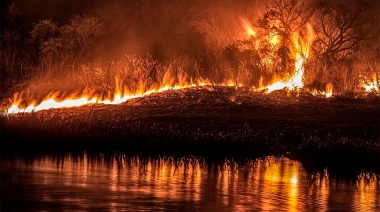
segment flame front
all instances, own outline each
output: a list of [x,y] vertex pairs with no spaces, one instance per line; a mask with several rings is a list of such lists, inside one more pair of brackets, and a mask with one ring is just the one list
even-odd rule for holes
[[105,99],[99,96],[91,95],[87,94],[92,92],[87,91],[80,95],[68,97],[61,100],[56,93],[51,94],[40,103],[36,105],[36,101],[32,101],[32,103],[27,106],[23,108],[21,105],[21,99],[15,98],[14,102],[11,105],[6,111],[7,114],[24,113],[28,113],[51,109],[62,108],[67,108],[78,107],[86,105],[95,104],[104,104],[111,105],[120,104],[128,101],[129,100],[151,95],[156,93],[160,93],[171,90],[177,90],[195,87],[214,86],[243,86],[239,84],[237,85],[230,82],[225,84],[213,84],[206,80],[201,80],[196,83],[190,83],[179,85],[163,85],[157,89],[151,89],[146,91],[134,93],[134,94],[128,92],[127,89],[123,88],[121,83],[116,79],[116,89],[114,95]]
[[[213,81],[207,80],[199,80],[195,83],[184,78],[186,77],[177,76],[179,83],[176,84],[173,76],[167,71],[161,84],[158,88],[144,88],[135,92],[129,92],[120,80],[116,79],[116,88],[112,95],[110,95],[106,98],[93,94],[94,92],[85,91],[80,94],[69,96],[65,98],[60,97],[57,93],[50,94],[39,103],[35,100],[31,101],[27,106],[22,107],[22,102],[23,100],[20,94],[19,98],[15,98],[12,104],[6,111],[7,114],[36,112],[38,111],[57,108],[61,108],[78,107],[93,104],[120,104],[132,99],[138,98],[150,95],[155,93],[159,93],[170,90],[176,90],[194,87],[198,87],[214,85],[219,86],[243,86],[243,85],[232,79],[225,80],[226,83],[222,84],[210,83]],[[269,93],[276,90],[287,88],[290,90],[299,89],[303,87],[304,64],[309,54],[309,47],[312,37],[311,26],[308,30],[307,40],[305,42],[296,32],[293,36],[293,43],[292,54],[295,60],[295,71],[293,75],[289,80],[283,81],[281,80],[263,88]],[[249,21],[243,18],[241,19],[247,33],[251,36],[256,36],[256,33]],[[277,45],[280,41],[277,35],[271,34],[264,38],[271,44],[273,48],[277,48]],[[260,44],[260,40],[256,39],[256,46]],[[269,63],[271,62],[270,58],[267,58]]]
[[[240,87],[245,85],[239,83],[237,79],[225,79],[223,83],[215,83],[211,80],[202,78],[194,83],[188,76],[186,77],[180,72],[176,74],[176,78],[170,71],[166,71],[162,80],[154,86],[141,86],[137,90],[132,92],[128,90],[126,85],[116,77],[116,83],[115,90],[106,97],[97,94],[93,91],[86,90],[80,93],[69,95],[59,95],[59,93],[49,93],[42,101],[38,101],[30,97],[15,96],[11,105],[6,111],[6,114],[24,113],[28,113],[57,108],[64,108],[77,107],[94,104],[105,104],[109,105],[116,104],[120,104],[132,99],[140,98],[146,96],[171,90],[177,90],[195,87],[212,86],[233,86]],[[302,33],[294,32],[291,39],[290,49],[291,57],[294,61],[294,68],[292,72],[280,77],[273,77],[272,83],[265,85],[265,77],[261,76],[258,80],[258,88],[252,87],[252,91],[263,91],[270,93],[276,90],[280,90],[285,89],[291,91],[300,91],[304,86],[305,63],[310,55],[310,50],[313,39],[313,32],[312,27],[308,24],[306,33],[302,37]],[[247,19],[241,18],[241,22],[246,34],[250,36],[253,47],[257,51],[261,43],[269,44],[271,51],[276,52],[279,48],[281,42],[282,45],[285,41],[274,32],[270,32],[264,36],[257,34],[252,25]],[[360,85],[368,92],[380,92],[377,76],[375,73],[372,81],[365,80]],[[327,98],[332,96],[333,87],[330,82],[326,87],[325,91],[314,90],[310,92],[314,95],[322,95]],[[270,68],[274,63],[273,54],[269,53],[269,55],[260,59],[262,63]],[[26,99],[33,99],[26,104]]]

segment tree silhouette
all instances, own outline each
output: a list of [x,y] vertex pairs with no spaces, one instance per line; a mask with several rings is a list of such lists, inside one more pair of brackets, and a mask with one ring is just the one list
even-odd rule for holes
[[320,55],[322,55],[329,60],[336,59],[349,56],[349,54],[353,54],[361,42],[370,38],[371,32],[371,25],[370,21],[366,19],[364,15],[369,8],[363,5],[333,4],[322,4],[316,13],[315,20],[314,29],[316,36],[314,48]]
[[90,48],[94,46],[98,38],[103,32],[103,25],[98,18],[89,16],[76,16],[67,24],[59,27],[58,24],[48,19],[42,20],[34,25],[30,33],[33,41],[39,43],[42,65],[47,65],[49,69],[53,65],[66,65],[70,63],[70,65],[78,63],[83,58],[85,53],[89,53]]

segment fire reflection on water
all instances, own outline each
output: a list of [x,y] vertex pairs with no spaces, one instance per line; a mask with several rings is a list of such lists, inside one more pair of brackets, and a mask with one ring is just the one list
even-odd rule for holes
[[[208,162],[203,158],[189,157],[178,158],[168,157],[130,157],[124,154],[90,156],[84,153],[77,155],[67,155],[59,157],[53,157],[45,156],[28,162],[19,158],[3,159],[1,163],[3,203],[7,204],[12,195],[18,198],[23,195],[28,198],[28,202],[35,202],[45,206],[49,203],[59,205],[64,209],[74,210],[91,209],[108,209],[117,211],[123,208],[134,210],[158,210],[173,209],[178,210],[193,209],[241,211],[251,210],[270,211],[284,210],[289,211],[308,211],[345,210],[372,211],[380,207],[379,196],[379,175],[364,173],[359,174],[355,180],[347,181],[341,181],[331,177],[327,171],[311,174],[306,172],[300,163],[286,158],[278,158],[270,157],[238,163],[232,160],[226,160],[222,162]],[[21,210],[22,205],[13,206]]]

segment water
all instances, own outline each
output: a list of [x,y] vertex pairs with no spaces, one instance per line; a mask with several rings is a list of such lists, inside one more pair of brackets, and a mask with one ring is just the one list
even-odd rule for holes
[[317,173],[310,173],[304,170],[301,163],[285,158],[278,158],[270,157],[237,163],[232,160],[227,160],[216,162],[211,162],[201,158],[189,157],[178,158],[166,157],[132,157],[122,154],[110,155],[106,156],[102,154],[94,155],[84,153],[75,155],[71,154],[60,156],[44,155],[32,158],[19,157],[3,158],[1,162],[1,203],[3,211],[51,211],[55,210],[72,211],[94,210],[125,211],[253,211],[380,211],[380,195],[379,176],[363,172],[354,179],[344,180],[329,175],[327,170]]

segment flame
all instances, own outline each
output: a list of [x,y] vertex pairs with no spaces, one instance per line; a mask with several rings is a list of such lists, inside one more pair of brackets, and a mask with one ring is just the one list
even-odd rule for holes
[[251,22],[246,19],[241,17],[242,25],[246,32],[246,34],[248,34],[250,36],[256,36],[256,32],[254,31]]
[[379,93],[380,91],[380,87],[378,83],[377,75],[375,72],[372,77],[372,81],[364,80],[363,80],[361,84],[362,84],[362,86],[365,90],[367,92],[374,92]]
[[46,96],[41,103],[37,104],[34,99],[27,107],[22,107],[22,98],[19,96],[14,98],[13,102],[10,107],[6,110],[6,114],[25,113],[30,113],[44,110],[60,108],[68,108],[77,107],[94,104],[102,104],[111,105],[120,104],[128,101],[129,100],[151,95],[156,93],[160,93],[171,90],[177,90],[195,87],[216,86],[222,86],[231,87],[233,86],[240,87],[244,85],[238,83],[234,83],[232,80],[228,80],[227,83],[222,83],[218,84],[212,83],[210,81],[201,79],[194,83],[172,84],[164,84],[156,89],[152,89],[144,91],[137,91],[136,93],[132,93],[127,90],[125,86],[122,86],[121,80],[116,79],[116,88],[114,94],[106,98],[100,96],[92,95],[93,92],[85,91],[80,95],[72,95],[63,99],[59,98],[58,92],[52,93]]
[[332,96],[333,87],[334,86],[330,83],[326,85],[326,90],[325,94],[326,98],[328,98]]
[[88,104],[93,104],[97,102],[97,100],[95,97],[91,97],[93,92],[83,91],[84,94],[79,96],[75,94],[71,95],[61,101],[59,97],[59,92],[51,92],[45,97],[41,103],[37,104],[35,100],[31,101],[29,105],[24,108],[22,106],[22,99],[21,95],[14,97],[14,100],[10,107],[6,111],[7,114],[20,113],[26,113],[35,112],[48,109],[62,108],[73,107],[77,107]]
[[332,96],[333,86],[331,83],[328,83],[326,86],[326,87],[325,91],[320,91],[316,89],[312,89],[314,90],[310,93],[314,96],[326,96],[324,97],[328,98]]
[[304,64],[309,56],[309,52],[313,37],[312,27],[308,24],[307,30],[308,28],[306,40],[303,40],[299,33],[294,33],[292,38],[293,46],[291,50],[293,56],[295,61],[295,71],[292,77],[285,81],[282,79],[279,81],[275,82],[271,85],[257,89],[258,90],[267,90],[267,93],[270,93],[276,90],[279,90],[287,88],[289,90],[300,90],[303,86]]
[[268,37],[268,39],[271,45],[274,46],[279,44],[280,40],[279,36],[273,32],[272,31]]
[[[194,84],[190,79],[180,72],[174,76],[169,71],[165,73],[160,86],[147,88],[144,84],[139,87],[143,88],[133,92],[130,92],[121,80],[115,79],[116,83],[115,90],[106,97],[100,95],[96,95],[95,92],[86,90],[80,93],[69,95],[63,98],[59,93],[51,93],[45,97],[42,101],[33,100],[25,106],[25,100],[21,96],[15,97],[10,107],[6,110],[6,114],[23,113],[28,113],[57,108],[62,108],[77,107],[94,104],[106,104],[108,105],[124,103],[132,99],[140,98],[146,96],[171,90],[176,90],[194,87],[215,86],[241,87],[244,85],[235,80],[227,80],[223,83],[218,84],[206,79],[198,79]],[[294,73],[289,74],[285,77],[275,77],[275,81],[271,85],[263,86],[263,77],[260,77],[258,89],[253,88],[254,91],[260,91],[264,90],[268,93],[276,90],[285,89],[298,91],[303,88],[304,65],[309,55],[309,51],[313,36],[312,28],[309,24],[307,28],[307,33],[305,38],[298,33],[294,33],[292,37],[292,42],[291,53],[295,62]],[[279,47],[277,45],[280,41],[278,35],[271,33],[264,38],[271,44],[274,50]],[[244,27],[248,35],[253,36],[257,36],[251,24],[247,19],[241,18]],[[331,97],[333,86],[329,83],[326,87],[326,92],[322,93],[327,97]],[[263,58],[263,62],[273,63],[273,59],[269,58]],[[378,87],[376,78],[372,84],[378,90]],[[256,44],[259,45],[260,41],[256,40]]]
[[[252,25],[250,21],[245,18],[242,18],[241,16],[241,23],[243,27],[245,30],[245,34],[249,35],[250,36],[256,37],[257,34],[255,30],[254,30]],[[273,46],[279,44],[280,40],[279,36],[273,31],[271,32],[264,38]],[[256,49],[260,43],[257,39],[256,44]]]

